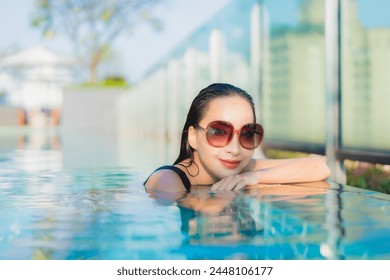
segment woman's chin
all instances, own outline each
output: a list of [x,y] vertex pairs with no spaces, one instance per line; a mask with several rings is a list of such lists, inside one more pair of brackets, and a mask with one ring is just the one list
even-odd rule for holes
[[241,169],[243,168],[229,169],[231,168],[220,168],[220,169],[216,177],[220,180],[226,177],[237,175],[241,173]]

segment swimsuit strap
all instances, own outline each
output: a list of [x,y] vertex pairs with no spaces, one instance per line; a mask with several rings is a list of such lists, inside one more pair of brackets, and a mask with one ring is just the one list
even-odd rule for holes
[[162,170],[166,169],[174,171],[180,178],[184,186],[189,193],[191,186],[191,184],[189,180],[184,171],[177,167],[175,166],[168,165],[160,167],[153,172],[145,181],[144,184],[144,186],[152,174],[160,170]]

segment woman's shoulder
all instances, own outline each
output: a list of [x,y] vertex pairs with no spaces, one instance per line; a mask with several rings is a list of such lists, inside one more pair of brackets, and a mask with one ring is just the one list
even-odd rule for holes
[[[184,172],[179,168],[175,166],[162,166],[154,171],[146,181],[144,186],[149,189],[165,191],[180,191],[187,190],[188,186],[187,182],[183,182],[183,176],[186,176]],[[185,179],[189,180],[185,177]]]

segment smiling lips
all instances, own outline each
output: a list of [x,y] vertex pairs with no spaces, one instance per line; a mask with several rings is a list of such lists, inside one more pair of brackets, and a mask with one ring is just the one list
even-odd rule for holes
[[222,164],[226,167],[230,169],[235,169],[240,163],[240,161],[236,160],[225,160],[219,159]]

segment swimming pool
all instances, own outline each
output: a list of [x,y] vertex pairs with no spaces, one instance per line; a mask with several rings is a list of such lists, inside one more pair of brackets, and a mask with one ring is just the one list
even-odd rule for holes
[[[137,259],[141,260],[158,259],[381,259],[390,259],[390,196],[334,183],[320,182],[307,184],[262,186],[250,188],[244,191],[210,193],[207,188],[194,189],[191,193],[172,195],[161,193],[147,193],[141,185],[147,173],[131,165],[115,164],[108,160],[98,163],[74,162],[77,156],[88,158],[89,150],[72,151],[66,138],[50,132],[35,138],[28,132],[9,134],[1,134],[0,155],[0,259]],[[104,151],[105,157],[115,158],[116,149]]]

